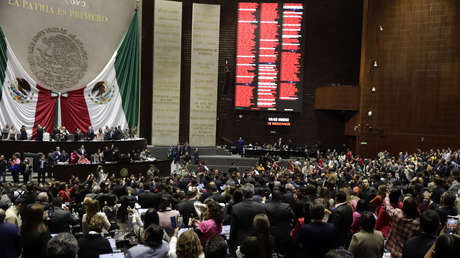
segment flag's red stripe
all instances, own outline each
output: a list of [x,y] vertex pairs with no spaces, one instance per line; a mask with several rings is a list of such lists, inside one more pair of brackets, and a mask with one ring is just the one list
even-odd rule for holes
[[45,126],[47,131],[51,133],[53,128],[54,122],[54,117],[56,106],[56,98],[51,97],[51,91],[44,88],[37,84],[38,91],[39,90],[37,103],[36,108],[35,120],[33,130],[33,139],[37,138],[36,137],[37,126],[40,124],[41,126]]
[[79,128],[84,132],[86,132],[91,123],[89,114],[84,95],[84,88],[80,88],[80,89],[69,91],[67,97],[61,96],[61,115],[62,123],[70,133],[74,133],[77,128]]

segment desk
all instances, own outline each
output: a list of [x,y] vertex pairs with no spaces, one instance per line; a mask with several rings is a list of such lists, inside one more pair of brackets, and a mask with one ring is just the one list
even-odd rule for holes
[[98,166],[102,165],[103,169],[111,175],[114,173],[116,177],[120,177],[120,171],[123,167],[127,169],[129,175],[134,174],[136,177],[140,174],[144,176],[152,164],[160,170],[160,176],[170,176],[170,169],[171,161],[165,160],[167,161],[144,161],[126,162],[122,162],[102,164],[72,164],[73,165],[65,164],[58,164],[51,168],[53,172],[54,178],[59,181],[65,181],[69,179],[72,175],[78,176],[81,180],[85,180],[89,174],[96,172]]
[[113,145],[119,148],[120,153],[127,153],[137,149],[144,149],[147,145],[146,139],[130,139],[128,140],[121,140],[99,141],[64,141],[60,142],[48,141],[39,142],[30,140],[20,141],[0,141],[0,154],[5,155],[5,158],[10,158],[15,152],[23,153],[27,152],[32,153],[42,153],[46,154],[55,150],[57,146],[60,146],[61,150],[65,150],[69,153],[73,150],[77,150],[82,144],[89,153],[95,153],[99,149],[103,150],[104,147]]

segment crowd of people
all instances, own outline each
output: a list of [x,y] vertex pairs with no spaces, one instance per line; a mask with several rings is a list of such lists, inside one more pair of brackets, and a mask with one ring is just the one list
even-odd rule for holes
[[134,149],[128,153],[122,153],[116,145],[104,146],[103,150],[100,148],[95,152],[93,153],[86,150],[83,144],[79,148],[68,152],[64,149],[58,146],[52,151],[46,154],[42,153],[28,158],[19,153],[14,153],[9,160],[5,159],[4,155],[0,155],[0,176],[3,183],[6,183],[7,172],[11,174],[14,183],[19,183],[20,176],[22,174],[23,184],[27,184],[29,182],[33,172],[37,172],[37,181],[43,183],[52,177],[52,167],[57,164],[98,164],[123,161],[131,161],[154,160],[154,158],[147,148],[141,149]]
[[328,150],[305,160],[286,160],[268,155],[261,157],[252,170],[242,171],[235,167],[226,172],[201,166],[191,171],[181,171],[162,178],[154,168],[142,175],[119,178],[99,172],[82,179],[72,176],[67,182],[57,182],[51,179],[39,184],[30,182],[26,185],[2,184],[0,204],[0,248],[3,257],[80,257],[97,257],[101,254],[122,251],[126,257],[249,257],[261,258],[284,257],[366,257],[381,257],[390,253],[392,257],[457,257],[460,246],[458,217],[460,186],[460,151],[445,149],[391,156],[388,152],[382,152],[374,159],[365,159],[348,152],[340,153],[334,150]]
[[6,124],[5,127],[0,130],[2,140],[30,140],[34,139],[37,141],[45,141],[43,140],[52,141],[104,141],[115,140],[132,139],[136,138],[137,128],[134,126],[130,128],[128,127],[124,129],[120,126],[105,126],[105,128],[99,128],[96,132],[90,125],[86,130],[83,128],[76,128],[74,132],[70,132],[65,126],[55,126],[49,130],[44,126],[38,124],[36,132],[35,139],[30,135],[24,125],[18,131],[16,127],[11,125]]

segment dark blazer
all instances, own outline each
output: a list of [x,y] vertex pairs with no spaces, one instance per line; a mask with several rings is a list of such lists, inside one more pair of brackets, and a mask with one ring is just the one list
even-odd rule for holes
[[94,130],[92,128],[90,131],[89,129],[86,133],[86,138],[89,140],[93,140],[95,136]]
[[302,253],[301,257],[306,258],[322,258],[328,251],[334,247],[334,242],[330,240],[336,237],[334,225],[329,223],[322,223],[314,222],[302,226],[300,229],[297,240],[300,245],[301,245]]
[[162,193],[153,193],[149,191],[144,191],[138,195],[138,201],[139,205],[143,208],[154,208],[158,210],[162,195],[160,194]]
[[253,230],[252,228],[253,222],[254,217],[258,214],[265,214],[265,209],[264,205],[255,201],[251,199],[252,200],[244,200],[236,204],[232,208],[232,217],[230,235],[230,242],[229,246],[231,251],[235,251],[237,246],[241,244],[245,237],[251,235]]
[[40,127],[38,127],[37,130],[36,137],[36,141],[43,141],[43,139],[44,129]]
[[190,217],[194,217],[197,218],[198,216],[194,207],[194,202],[197,200],[182,200],[176,205],[175,209],[178,210],[183,217],[183,221],[184,223],[188,223]]
[[37,237],[33,239],[24,239],[23,234],[22,236],[23,238],[21,239],[22,243],[23,250],[21,258],[47,258],[47,244],[49,240],[51,237],[49,231],[46,231],[42,233]]
[[266,212],[270,221],[271,227],[271,232],[275,239],[275,250],[282,253],[286,253],[289,247],[290,237],[290,232],[293,226],[294,218],[294,213],[289,204],[288,203],[274,202],[270,202],[265,204]]
[[112,249],[108,240],[103,237],[99,234],[86,234],[85,236],[78,240],[78,244],[79,248],[78,255],[79,258],[98,258],[100,254],[112,253]]
[[26,130],[22,130],[20,131],[21,139],[22,140],[27,140],[28,138],[27,131]]
[[402,258],[423,258],[427,252],[432,246],[436,240],[435,236],[424,233],[422,233],[408,239],[404,245],[402,252]]
[[0,224],[0,244],[1,256],[4,258],[18,258],[21,252],[20,235],[19,230],[16,224],[15,224],[5,222]]
[[113,158],[113,151],[110,149],[106,150],[104,150],[103,153],[103,157],[104,161],[111,161],[115,160]]
[[77,153],[80,155],[86,155],[84,156],[88,157],[88,153],[86,149],[79,148],[78,150],[77,148]]
[[61,207],[53,207],[54,209],[53,215],[51,217],[49,222],[48,223],[48,227],[51,234],[55,234],[63,232],[70,232],[70,228],[69,225],[74,224],[78,221],[77,219],[73,217],[70,211],[62,209]]
[[350,228],[352,224],[353,220],[353,210],[351,206],[345,203],[341,205],[334,209],[329,217],[328,222],[334,224],[337,231],[336,247],[341,245],[346,248],[348,247],[351,240]]

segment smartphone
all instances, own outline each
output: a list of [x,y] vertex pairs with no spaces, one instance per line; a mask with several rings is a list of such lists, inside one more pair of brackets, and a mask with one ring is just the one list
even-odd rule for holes
[[178,216],[177,219],[177,225],[179,228],[183,228],[184,227],[183,218],[182,216]]
[[177,226],[177,220],[175,216],[171,216],[173,217],[170,217],[172,229],[174,230]]
[[448,216],[446,227],[446,233],[451,234],[456,234],[458,233],[457,230],[458,219],[460,219],[456,216]]

